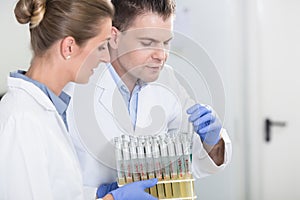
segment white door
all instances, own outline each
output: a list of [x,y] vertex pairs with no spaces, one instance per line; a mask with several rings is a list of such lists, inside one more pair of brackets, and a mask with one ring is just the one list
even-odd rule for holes
[[[257,66],[252,66],[257,77],[253,77],[249,81],[251,99],[257,103],[248,102],[256,106],[256,110],[249,110],[249,112],[257,112],[257,114],[249,114],[258,118],[252,118],[252,125],[257,126],[257,129],[250,127],[250,130],[258,131],[250,133],[257,137],[256,144],[252,138],[251,148],[254,148],[250,166],[254,166],[251,176],[259,176],[257,177],[249,177],[253,188],[258,187],[253,192],[257,194],[252,194],[253,199],[270,200],[300,200],[300,104],[300,0],[258,0],[253,7],[256,12],[253,12],[248,15],[252,20],[252,24],[248,30],[253,37],[250,41],[257,44],[249,44],[250,48],[250,54],[249,59],[257,59],[254,61],[248,61]],[[286,122],[286,126],[282,127],[274,125],[270,127],[270,142],[265,141],[265,119],[268,118],[276,122]],[[258,82],[253,84],[253,80]]]

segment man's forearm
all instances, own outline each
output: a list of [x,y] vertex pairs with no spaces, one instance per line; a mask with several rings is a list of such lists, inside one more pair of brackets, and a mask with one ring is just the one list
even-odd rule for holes
[[224,140],[221,138],[217,144],[213,146],[208,145],[204,142],[203,141],[203,145],[204,149],[208,152],[208,154],[218,167],[224,163],[224,159],[225,145]]

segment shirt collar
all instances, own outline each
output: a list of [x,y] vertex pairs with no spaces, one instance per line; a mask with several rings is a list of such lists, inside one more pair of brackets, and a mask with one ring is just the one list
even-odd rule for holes
[[[111,64],[110,62],[108,65],[107,63],[108,69],[113,79],[117,86],[120,91],[129,93],[129,92],[128,88],[120,77],[117,73],[114,68]],[[136,83],[135,88],[138,87],[139,89],[139,91],[144,87],[149,84],[145,82],[139,79],[138,79]]]

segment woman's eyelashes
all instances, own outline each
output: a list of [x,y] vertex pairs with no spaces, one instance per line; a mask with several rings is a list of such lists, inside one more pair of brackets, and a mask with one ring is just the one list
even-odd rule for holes
[[107,49],[108,47],[108,41],[106,41],[106,42],[99,46],[98,49],[99,51],[103,51]]
[[103,51],[107,49],[107,45],[102,45],[98,47],[98,49],[99,51]]

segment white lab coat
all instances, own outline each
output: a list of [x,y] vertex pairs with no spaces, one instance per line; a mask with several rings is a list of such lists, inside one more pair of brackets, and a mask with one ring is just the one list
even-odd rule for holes
[[84,196],[81,172],[79,163],[71,140],[69,136],[64,123],[49,98],[37,87],[33,84],[18,78],[14,78],[8,77],[8,91],[0,103],[0,200],[28,199],[35,200],[84,200]]
[[[180,129],[186,132],[188,126],[186,109],[193,105],[194,101],[190,99],[186,92],[175,77],[171,66],[165,66],[156,82],[150,83],[139,92],[138,108],[137,115],[136,128],[134,131],[127,108],[121,95],[108,69],[103,67],[94,90],[94,109],[96,120],[101,130],[94,138],[83,137],[85,133],[79,133],[76,123],[82,123],[84,117],[90,119],[95,116],[82,116],[82,119],[74,120],[74,109],[76,113],[76,106],[71,103],[67,114],[70,126],[70,133],[73,139],[79,158],[82,167],[84,184],[91,187],[97,187],[101,184],[108,183],[116,181],[115,159],[113,149],[111,144],[112,138],[125,133],[134,135],[155,134],[167,132]],[[222,136],[225,142],[225,163],[220,166],[216,166],[203,147],[199,136],[195,134],[193,144],[193,159],[192,168],[194,177],[199,178],[215,173],[223,169],[231,161],[231,142],[224,128],[222,131]],[[98,144],[98,148],[90,148],[91,140]],[[75,92],[73,87],[66,89],[71,93]],[[86,91],[83,87],[81,91]]]

